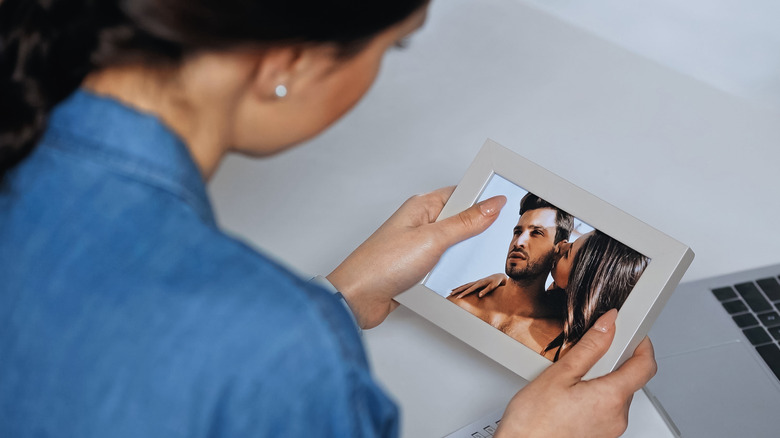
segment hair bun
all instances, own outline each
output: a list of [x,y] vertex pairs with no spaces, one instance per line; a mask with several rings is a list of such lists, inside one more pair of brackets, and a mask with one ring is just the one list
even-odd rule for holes
[[75,1],[51,0],[1,0],[0,5],[0,177],[30,152],[45,127],[48,113],[53,106],[73,92],[79,85],[91,67],[90,56],[97,43],[95,20],[96,10],[91,5],[100,1],[83,0]]

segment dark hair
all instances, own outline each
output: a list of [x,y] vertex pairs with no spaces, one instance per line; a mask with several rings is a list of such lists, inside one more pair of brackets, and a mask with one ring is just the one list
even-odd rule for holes
[[124,63],[140,62],[146,65],[176,64],[189,54],[202,50],[216,50],[242,46],[306,43],[335,43],[344,55],[355,53],[373,36],[406,18],[429,0],[380,0],[370,1],[348,0],[0,0],[0,177],[29,153],[44,129],[50,110],[75,90],[90,71]]
[[557,359],[562,352],[574,345],[595,322],[598,318],[612,308],[619,309],[625,301],[649,263],[650,259],[599,231],[595,231],[580,248],[574,257],[566,291],[567,301],[566,317],[562,334],[548,345],[545,351],[559,347],[555,357]]
[[529,192],[521,200],[519,213],[521,217],[525,212],[538,209],[547,208],[556,210],[556,233],[554,243],[557,243],[568,239],[573,228],[573,216],[560,209],[541,198]]

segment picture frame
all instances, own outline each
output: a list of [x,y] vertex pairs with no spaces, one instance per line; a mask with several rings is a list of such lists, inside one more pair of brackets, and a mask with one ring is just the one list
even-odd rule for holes
[[[614,340],[610,348],[584,378],[589,379],[609,373],[629,358],[647,333],[694,258],[694,253],[689,247],[488,138],[440,214],[438,220],[452,216],[482,200],[497,194],[507,195],[508,201],[495,223],[485,232],[454,246],[446,252],[434,269],[417,285],[397,297],[397,301],[525,379],[532,380],[554,362],[533,349],[498,328],[448,299],[448,291],[467,281],[476,280],[493,271],[504,268],[510,264],[512,232],[519,233],[518,200],[529,192],[574,217],[574,222],[586,230],[593,229],[646,257],[647,263],[619,310]],[[501,258],[507,261],[499,266]]]

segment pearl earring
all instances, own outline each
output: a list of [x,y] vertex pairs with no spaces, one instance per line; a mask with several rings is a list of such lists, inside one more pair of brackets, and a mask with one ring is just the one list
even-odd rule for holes
[[282,98],[286,96],[288,91],[287,90],[286,86],[285,86],[281,84],[276,86],[275,90],[275,94],[278,98]]

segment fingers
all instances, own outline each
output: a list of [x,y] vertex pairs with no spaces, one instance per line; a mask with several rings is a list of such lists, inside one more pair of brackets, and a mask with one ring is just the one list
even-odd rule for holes
[[462,298],[471,294],[484,287],[481,283],[482,282],[475,282],[467,289],[459,294],[457,298]]
[[481,298],[492,292],[505,284],[507,278],[502,274],[495,274],[489,277],[488,284],[484,286],[478,295]]
[[485,296],[493,291],[499,287],[500,285],[495,283],[491,281],[488,281],[481,289],[479,292],[478,297],[481,298]]
[[484,280],[478,280],[480,281],[471,282],[454,289],[450,294],[451,297],[457,295],[456,299],[457,298],[462,298],[474,292],[482,287],[481,283]]
[[478,296],[480,299],[505,284],[506,276],[500,273],[498,274],[494,274],[482,279],[464,284],[453,289],[449,295],[451,297],[457,295],[457,298],[462,298],[479,291]]
[[435,224],[444,236],[445,244],[447,247],[480,233],[489,227],[495,220],[506,202],[506,197],[502,196],[496,196],[481,202],[461,212],[456,215],[443,220]]
[[615,322],[617,315],[617,310],[612,309],[600,317],[596,322],[570,350],[568,353],[555,364],[548,369],[552,372],[558,372],[575,381],[580,381],[583,377],[607,351],[614,337]]
[[625,389],[627,393],[632,394],[642,388],[655,374],[657,370],[657,365],[654,356],[654,352],[652,344],[647,336],[637,347],[632,356],[615,371],[599,379],[609,383],[611,385]]
[[[455,185],[438,189],[421,196],[424,200],[421,206],[425,209],[427,218],[427,223],[433,223],[438,217],[442,209],[451,196],[455,189]],[[411,199],[419,199],[420,197],[414,197]]]
[[449,296],[451,296],[457,294],[471,287],[476,282],[470,282],[453,289]]
[[430,192],[430,195],[434,197],[440,201],[443,206],[448,201],[455,189],[455,186],[449,186],[445,187]]

